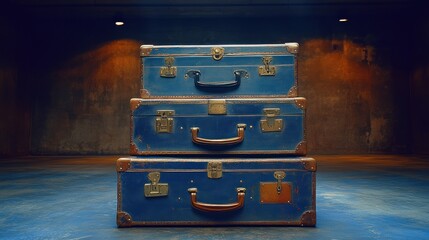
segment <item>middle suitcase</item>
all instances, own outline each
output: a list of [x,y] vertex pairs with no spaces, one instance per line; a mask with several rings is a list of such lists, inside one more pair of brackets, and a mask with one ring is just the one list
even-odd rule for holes
[[296,98],[262,98],[240,99],[147,99],[135,98],[131,99],[131,136],[130,155],[172,155],[195,154],[283,154],[306,155],[305,128],[305,98]]

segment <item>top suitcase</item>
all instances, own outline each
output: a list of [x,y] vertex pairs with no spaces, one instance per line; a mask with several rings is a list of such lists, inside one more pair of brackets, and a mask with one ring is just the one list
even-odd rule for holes
[[233,45],[193,45],[171,46],[141,45],[141,55],[143,68],[141,98],[214,98],[277,97],[297,97],[297,79],[296,56],[298,49],[298,43],[286,43],[281,44]]

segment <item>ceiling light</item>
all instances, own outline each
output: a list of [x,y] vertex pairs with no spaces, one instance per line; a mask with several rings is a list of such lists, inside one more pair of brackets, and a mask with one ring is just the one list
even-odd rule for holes
[[342,18],[338,20],[340,21],[338,22],[347,22],[349,20],[346,18]]
[[115,24],[117,26],[123,26],[124,24],[124,22],[122,21],[116,21]]

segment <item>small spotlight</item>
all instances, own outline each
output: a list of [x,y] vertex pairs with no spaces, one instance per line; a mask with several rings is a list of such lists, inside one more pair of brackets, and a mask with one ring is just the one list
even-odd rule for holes
[[338,22],[347,22],[349,20],[346,18],[342,18],[338,20],[340,21]]
[[117,26],[123,26],[124,24],[124,22],[122,21],[116,21],[115,24]]

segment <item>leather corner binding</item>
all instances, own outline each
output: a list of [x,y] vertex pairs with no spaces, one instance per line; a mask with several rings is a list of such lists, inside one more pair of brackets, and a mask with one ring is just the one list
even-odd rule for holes
[[135,111],[140,105],[142,101],[141,99],[136,99],[134,98],[130,100],[130,107],[131,111]]
[[143,56],[148,56],[150,55],[153,48],[153,45],[142,45],[140,48],[140,56],[145,57]]
[[128,170],[131,166],[131,160],[126,158],[121,158],[117,160],[117,164],[116,167],[117,172],[124,172]]
[[317,164],[315,159],[311,158],[303,160],[302,159],[302,163],[304,167],[307,171],[310,171],[315,172],[317,169]]
[[304,141],[300,142],[296,147],[295,150],[295,154],[302,155],[306,155],[307,151],[307,145],[306,141]]
[[301,226],[305,226],[312,227],[316,225],[316,212],[313,210],[308,210],[310,211],[305,211],[301,216]]
[[128,227],[132,226],[132,218],[128,213],[124,212],[117,212],[117,219],[116,217],[117,222],[117,226],[120,227]]
[[132,155],[139,155],[139,151],[135,143],[131,142],[130,145],[130,150],[129,154]]
[[299,50],[299,44],[297,43],[286,43],[286,48],[289,53],[294,54],[298,54]]
[[140,97],[143,98],[150,98],[150,92],[148,90],[144,89],[140,89]]
[[306,108],[306,99],[304,98],[297,98],[296,100],[295,98],[295,103],[297,107],[303,110],[307,109]]
[[296,86],[292,86],[294,87],[291,87],[287,95],[287,97],[295,97],[299,94],[297,92],[297,88]]

